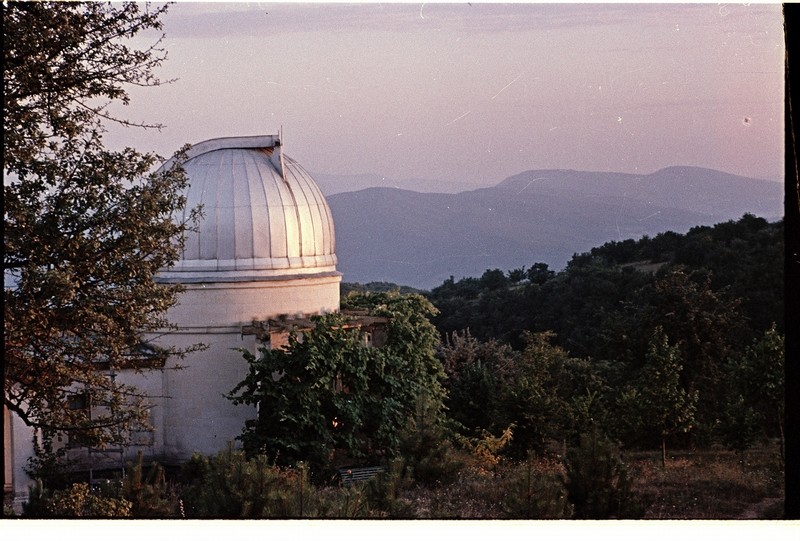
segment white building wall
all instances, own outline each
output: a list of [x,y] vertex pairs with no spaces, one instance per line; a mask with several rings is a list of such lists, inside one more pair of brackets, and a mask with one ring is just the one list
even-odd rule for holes
[[163,419],[160,431],[163,435],[163,454],[168,460],[181,461],[190,458],[193,453],[214,454],[226,448],[243,431],[245,421],[256,416],[255,408],[243,405],[235,405],[225,397],[248,374],[248,367],[240,348],[256,353],[257,346],[255,335],[242,335],[243,327],[251,326],[254,320],[262,321],[283,315],[294,316],[332,312],[339,310],[339,274],[252,282],[204,284],[190,284],[181,295],[179,303],[168,312],[168,317],[179,329],[159,340],[161,344],[184,349],[201,342],[208,348],[189,354],[183,359],[170,359],[163,371]]
[[4,461],[12,461],[11,472],[13,484],[13,506],[16,513],[22,513],[22,504],[28,500],[30,486],[34,483],[25,471],[28,459],[34,455],[33,448],[33,439],[34,431],[29,427],[14,412],[9,412],[8,420],[9,424],[11,457],[7,455],[4,448]]
[[[255,336],[241,336],[241,326],[234,329],[209,329],[207,334],[194,334],[184,333],[172,338],[171,343],[179,347],[203,342],[209,347],[203,351],[196,352],[184,359],[171,360],[164,372],[165,391],[163,423],[161,427],[164,444],[163,451],[166,458],[171,461],[184,461],[196,452],[207,455],[214,454],[223,449],[232,441],[236,445],[235,438],[243,431],[245,420],[255,417],[255,409],[243,405],[237,406],[224,397],[246,376],[248,369],[246,361],[237,349],[244,348],[255,353]],[[182,365],[181,369],[175,369],[175,365]]]

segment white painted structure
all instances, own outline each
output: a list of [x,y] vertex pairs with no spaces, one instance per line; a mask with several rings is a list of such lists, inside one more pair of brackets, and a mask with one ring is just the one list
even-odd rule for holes
[[[187,288],[167,315],[178,331],[154,339],[156,343],[183,348],[202,342],[209,347],[179,360],[170,358],[162,368],[152,368],[142,372],[122,371],[114,375],[120,382],[136,385],[151,397],[150,421],[155,430],[140,433],[133,446],[111,453],[88,454],[84,457],[97,469],[143,451],[146,457],[174,463],[187,459],[195,452],[212,454],[225,448],[241,432],[246,420],[255,416],[253,408],[233,405],[223,396],[245,377],[248,367],[238,347],[255,352],[256,336],[242,332],[254,322],[282,316],[296,317],[338,311],[341,274],[336,271],[334,226],[330,209],[314,180],[299,164],[284,154],[278,135],[213,139],[192,146],[183,165],[190,183],[187,193],[187,210],[202,205],[203,216],[196,231],[188,233],[182,258],[172,267],[161,271],[159,281],[182,284]],[[29,480],[22,470],[32,451],[30,430],[11,415],[12,430],[5,442],[13,447],[14,462],[13,481],[16,500],[26,499]]]

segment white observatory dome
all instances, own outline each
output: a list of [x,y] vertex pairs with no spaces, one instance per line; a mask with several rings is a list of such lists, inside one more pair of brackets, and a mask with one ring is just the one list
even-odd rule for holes
[[335,238],[332,215],[323,195],[312,177],[294,160],[283,154],[280,139],[275,135],[212,139],[192,146],[183,165],[189,180],[183,219],[192,208],[201,206],[202,213],[197,230],[188,232],[182,257],[170,268],[160,272],[160,281],[186,283],[259,281],[309,275],[336,274]]

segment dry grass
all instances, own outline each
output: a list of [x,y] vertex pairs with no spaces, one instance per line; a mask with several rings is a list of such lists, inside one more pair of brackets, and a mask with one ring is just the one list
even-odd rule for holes
[[[672,454],[664,469],[658,452],[626,453],[624,457],[634,479],[633,494],[644,510],[643,519],[774,519],[782,517],[783,471],[779,457],[774,447],[763,447],[740,454],[720,449]],[[428,519],[460,518],[473,519],[535,518],[569,518],[569,506],[559,488],[564,467],[556,460],[536,459],[530,463],[503,464],[494,471],[473,467],[465,468],[454,483],[431,488],[414,487],[403,492],[402,500],[413,517]],[[528,482],[528,468],[534,481]]]
[[473,464],[464,468],[454,483],[429,488],[417,487],[405,492],[404,499],[411,504],[416,518],[439,519],[492,519],[519,518],[552,519],[569,517],[572,512],[560,479],[564,472],[561,462],[545,458],[533,458],[520,463],[501,463],[495,468],[486,468]]
[[775,502],[761,509],[753,516],[747,512],[765,500],[783,498],[783,471],[779,457],[774,448],[757,448],[741,454],[720,450],[678,454],[669,459],[665,469],[656,453],[648,454],[642,453],[630,454],[627,459],[635,480],[633,491],[643,502],[647,510],[643,518],[660,519],[723,519],[750,518],[779,518],[782,514],[782,506]]

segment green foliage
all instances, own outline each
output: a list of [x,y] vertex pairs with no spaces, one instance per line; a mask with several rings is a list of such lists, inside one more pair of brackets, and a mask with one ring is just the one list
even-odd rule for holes
[[405,459],[393,459],[389,464],[387,471],[379,474],[369,481],[363,488],[363,492],[366,497],[373,515],[377,514],[389,518],[415,518],[414,502],[402,496],[403,492],[411,487],[414,482]]
[[[645,336],[662,321],[672,310],[639,311],[654,301],[652,284],[679,267],[701,287],[694,293],[697,300],[703,301],[701,276],[709,277],[708,288],[719,300],[738,299],[740,308],[729,314],[727,324],[735,323],[731,345],[745,343],[767,330],[772,322],[777,322],[777,331],[783,329],[783,222],[769,223],[746,213],[740,220],[722,223],[712,227],[697,227],[684,234],[667,232],[637,240],[612,241],[583,254],[576,254],[564,270],[555,275],[545,264],[536,264],[526,271],[528,280],[518,280],[521,268],[510,271],[505,286],[494,271],[486,271],[498,279],[490,284],[482,278],[449,279],[429,293],[429,298],[442,313],[434,320],[443,336],[467,329],[478,339],[485,342],[493,339],[509,343],[516,349],[523,349],[522,331],[554,331],[558,338],[557,343],[577,358],[620,359],[631,345],[628,340],[643,333],[635,324],[648,312],[651,316],[644,331]],[[691,245],[700,257],[692,258],[685,256]],[[696,306],[700,312],[711,306],[702,302]],[[640,353],[647,345],[639,343]]]
[[[481,278],[449,279],[429,294],[441,314],[434,321],[448,341],[443,351],[449,395],[447,405],[454,420],[464,426],[462,434],[473,437],[485,430],[494,435],[510,424],[516,425],[512,453],[521,459],[528,448],[541,449],[549,439],[576,443],[578,434],[601,426],[629,444],[649,446],[669,437],[675,445],[708,444],[724,430],[731,439],[738,433],[740,447],[757,435],[747,436],[760,422],[771,436],[781,436],[780,413],[773,407],[767,417],[763,399],[758,407],[749,397],[761,392],[731,385],[759,361],[748,350],[750,342],[761,338],[774,320],[777,333],[783,326],[782,221],[774,223],[746,214],[739,220],[693,229],[684,235],[668,232],[640,239],[611,242],[574,257],[565,270],[554,275],[538,265],[509,272],[505,284],[496,270],[486,272]],[[677,373],[677,383],[665,381],[676,409],[685,402],[689,419],[672,418],[681,428],[643,421],[656,403],[652,334],[660,327],[681,368],[665,362],[658,374]],[[550,346],[564,350],[563,356],[532,349],[528,333],[551,333]],[[758,374],[771,374],[770,367],[761,367]],[[759,389],[777,388],[766,382]],[[781,366],[775,356],[773,368]]]
[[721,424],[723,440],[731,449],[743,450],[757,440],[777,436],[781,437],[781,452],[783,452],[785,353],[784,338],[773,326],[749,346],[742,355],[730,358],[726,364],[724,372],[728,391],[727,400]]
[[562,412],[564,404],[557,392],[558,386],[553,377],[557,364],[564,363],[567,352],[550,344],[552,333],[536,335],[528,335],[526,348],[522,354],[518,357],[513,378],[509,383],[502,401],[502,405],[515,429],[510,449],[515,457],[523,457],[531,450],[543,450],[546,439],[559,436],[557,417]]
[[481,343],[468,332],[452,334],[441,354],[447,373],[448,411],[454,420],[463,427],[463,435],[469,438],[481,437],[484,433],[499,434],[510,426],[514,426],[514,439],[504,452],[518,458],[524,458],[529,450],[543,450],[548,441],[576,441],[580,432],[605,422],[606,412],[604,394],[607,390],[603,379],[589,361],[570,357],[565,350],[551,343],[556,338],[552,333],[524,334],[526,348],[520,352],[493,341]]
[[504,386],[512,381],[515,354],[509,346],[494,341],[480,342],[467,330],[446,335],[447,341],[441,351],[442,361],[447,377],[445,384],[447,391],[446,405],[449,417],[464,428],[464,435],[474,437],[485,431],[494,431],[505,419],[501,404],[501,393]]
[[185,518],[297,518],[309,515],[309,504],[313,496],[306,468],[302,465],[294,469],[282,469],[270,463],[266,456],[260,454],[248,460],[244,452],[230,448],[211,458],[195,454],[183,467],[182,474],[186,482],[180,494]]
[[342,310],[361,310],[371,316],[388,318],[386,330],[387,340],[383,346],[367,349],[371,360],[368,366],[368,387],[371,404],[366,406],[363,429],[375,442],[374,447],[385,447],[387,454],[393,454],[399,446],[398,434],[409,418],[415,414],[420,401],[424,401],[426,409],[435,422],[442,422],[444,418],[443,405],[446,394],[442,382],[446,376],[437,352],[440,342],[439,334],[430,320],[437,312],[434,306],[421,295],[403,295],[395,292],[352,294],[342,300]]
[[609,440],[595,431],[589,435],[584,435],[579,446],[568,449],[565,464],[566,471],[563,481],[568,493],[568,498],[574,507],[574,519],[638,518],[642,514],[631,495],[633,481],[626,466],[620,458],[618,448]]
[[324,467],[335,449],[341,447],[353,453],[361,453],[357,432],[364,422],[363,408],[368,400],[367,389],[370,360],[369,352],[361,343],[358,331],[346,328],[347,319],[335,313],[314,318],[315,327],[301,336],[294,332],[290,337],[288,347],[281,349],[261,349],[259,359],[245,351],[245,357],[250,365],[250,374],[231,393],[234,403],[258,404],[259,414],[257,419],[247,421],[241,440],[250,455],[265,454],[282,464],[291,464],[300,460],[308,461],[317,468]]
[[379,347],[367,347],[350,317],[340,314],[330,314],[313,318],[314,328],[291,334],[287,347],[280,349],[261,349],[258,358],[245,352],[250,368],[248,375],[228,396],[233,402],[258,405],[259,418],[247,421],[241,439],[249,455],[265,454],[279,463],[288,465],[300,460],[307,462],[316,474],[329,469],[335,452],[342,451],[356,459],[397,454],[400,444],[400,431],[414,414],[417,403],[424,397],[437,423],[442,419],[444,391],[440,381],[443,377],[442,365],[435,355],[439,335],[428,319],[434,308],[421,296],[392,293],[353,294],[345,299],[343,308],[357,309],[370,316],[388,318],[385,343]]
[[340,285],[340,293],[341,297],[346,297],[351,293],[356,293],[373,292],[377,293],[386,292],[398,292],[402,294],[420,294],[423,292],[411,287],[388,282],[369,282],[364,284],[343,282]]
[[450,439],[450,433],[441,422],[438,406],[426,397],[421,397],[417,404],[416,413],[409,418],[406,425],[400,434],[399,456],[401,456],[407,475],[423,486],[446,484],[453,481],[464,466]]
[[659,326],[651,336],[649,349],[645,360],[645,364],[639,375],[620,396],[618,404],[620,421],[628,425],[628,430],[640,436],[655,432],[660,439],[665,454],[665,442],[668,437],[681,432],[688,432],[694,425],[699,392],[686,390],[682,384],[683,369],[680,349],[676,346],[672,346]]
[[515,425],[514,438],[508,451],[513,455],[523,459],[530,450],[544,450],[547,441],[577,440],[577,431],[585,427],[592,427],[605,417],[605,408],[599,393],[605,389],[603,381],[587,361],[570,357],[565,350],[552,344],[555,337],[553,333],[525,334],[526,346],[515,361],[513,374],[504,390],[503,409],[509,416],[504,422]]
[[179,509],[178,497],[173,487],[167,483],[164,468],[160,464],[154,462],[146,473],[143,464],[143,454],[139,452],[135,463],[128,465],[127,474],[123,480],[121,492],[123,498],[132,504],[132,516],[139,518],[166,518],[179,516],[178,507]]
[[505,488],[505,496],[502,502],[503,510],[507,518],[520,519],[556,519],[571,518],[573,514],[573,507],[568,498],[567,491],[559,475],[551,471],[539,472],[535,467],[535,457],[530,453],[526,460],[521,463],[518,467],[510,471],[507,478],[502,481]]
[[[104,121],[113,119],[106,108],[112,103],[128,103],[127,85],[147,86],[160,84],[153,72],[165,55],[156,45],[139,49],[128,42],[147,29],[158,29],[165,7],[153,9],[136,3],[12,2],[4,6],[4,270],[16,285],[4,290],[4,404],[31,427],[78,432],[93,444],[125,441],[129,427],[146,423],[146,405],[139,390],[108,378],[98,366],[116,368],[154,360],[140,348],[145,332],[169,327],[162,314],[176,302],[177,287],[154,282],[156,273],[180,257],[182,235],[190,225],[195,213],[185,222],[174,221],[174,212],[183,208],[186,179],[180,167],[152,173],[161,158],[129,149],[113,152],[103,146]],[[85,396],[91,408],[69,408],[70,402]]]
[[132,503],[122,498],[111,497],[95,493],[86,483],[76,483],[65,489],[52,492],[44,488],[41,481],[37,481],[31,491],[29,501],[24,507],[24,516],[34,518],[123,518],[131,516]]
[[722,441],[727,448],[742,452],[753,445],[758,439],[762,431],[762,426],[759,422],[759,419],[753,408],[742,394],[730,394],[723,411],[718,429],[721,435]]
[[41,158],[41,152],[64,139],[75,139],[94,130],[99,118],[109,118],[108,104],[112,102],[127,104],[129,100],[126,85],[157,86],[160,82],[153,73],[165,58],[165,53],[156,43],[145,49],[130,48],[128,40],[149,29],[161,29],[160,17],[166,12],[166,6],[153,9],[131,2],[115,6],[98,3],[65,3],[53,2],[33,3],[15,2],[4,6],[3,21],[6,42],[4,49],[4,150],[5,166],[13,169]]

